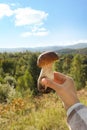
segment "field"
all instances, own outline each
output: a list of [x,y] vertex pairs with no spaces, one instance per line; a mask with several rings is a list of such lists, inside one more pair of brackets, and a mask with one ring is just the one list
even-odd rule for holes
[[[25,51],[27,52],[11,53],[0,53],[0,130],[68,130],[66,115],[66,111],[63,107],[62,103],[58,96],[54,93],[40,95],[37,89],[37,82],[40,72],[40,68],[38,68],[37,63],[37,59],[40,53],[38,52],[34,52],[36,53]],[[86,106],[87,104],[87,55],[77,54],[61,54],[60,56],[60,60],[54,64],[53,69],[56,71],[61,72],[72,77],[74,80],[76,89],[79,90],[78,95],[82,103],[83,102]]]
[[[51,93],[49,94],[45,94],[41,96],[39,96],[33,97],[29,95],[25,96],[25,98],[20,98],[14,99],[11,103],[7,104],[0,104],[0,130],[68,130],[67,124],[66,121],[66,113],[61,102],[61,101],[55,93]],[[81,102],[87,105],[87,90],[82,90],[78,92],[78,96]]]

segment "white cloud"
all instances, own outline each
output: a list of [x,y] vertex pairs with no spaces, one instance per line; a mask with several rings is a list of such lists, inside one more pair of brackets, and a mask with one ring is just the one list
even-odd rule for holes
[[43,32],[38,32],[34,35],[39,36],[47,36],[49,32],[47,31],[41,31]]
[[31,8],[26,7],[28,8],[19,8],[14,11],[15,15],[15,25],[18,26],[31,25],[35,24],[39,24],[43,23],[43,20],[47,18],[48,14],[43,11],[37,10],[35,10]]
[[[2,18],[4,16],[10,16],[14,15],[15,19],[15,25],[18,26],[31,25],[35,24],[39,25],[37,24],[42,24],[43,23],[43,19],[44,20],[47,18],[48,14],[49,13],[46,13],[43,11],[33,9],[28,7],[24,8],[19,8],[12,10],[8,4],[0,4],[0,18]],[[15,6],[13,3],[9,5],[14,6]]]
[[14,3],[9,4],[13,7],[17,5]]
[[0,18],[3,18],[5,16],[9,16],[13,15],[13,11],[11,10],[9,5],[5,4],[0,4]]
[[48,32],[45,28],[36,28],[38,29],[33,29],[30,31],[22,33],[21,36],[27,38],[25,37],[34,36],[47,36],[49,34],[49,30]]
[[49,33],[47,29],[43,27],[44,25],[43,21],[47,18],[48,14],[43,11],[36,10],[29,8],[20,8],[16,10],[15,11],[15,15],[16,13],[15,19],[16,17],[15,22],[16,26],[21,26],[28,25],[29,31],[27,31],[21,34],[21,36],[27,38],[25,37],[34,36],[45,36],[49,34],[47,33]]
[[48,35],[48,31],[46,32],[33,32],[35,33],[31,32],[25,32],[21,34],[21,36],[27,38],[25,37],[34,36],[47,36]]
[[16,7],[14,3],[13,3],[9,5],[7,4],[0,4],[0,18],[4,18],[2,17],[6,16],[10,18],[10,16],[14,16],[13,22],[14,22],[16,26],[22,26],[20,27],[24,26],[28,27],[28,31],[26,33],[26,29],[25,32],[21,34],[22,37],[35,36],[44,36],[48,35],[48,32],[46,28],[44,28],[44,19],[45,21],[48,15],[49,14],[45,12],[40,10],[36,10],[28,7],[22,8],[11,9],[10,7],[14,6],[15,7]]

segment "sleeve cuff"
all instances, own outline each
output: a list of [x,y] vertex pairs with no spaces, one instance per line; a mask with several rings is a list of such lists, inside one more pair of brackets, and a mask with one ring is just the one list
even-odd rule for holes
[[75,104],[68,109],[67,112],[67,116],[69,116],[72,111],[79,106],[83,104],[81,103],[77,103]]

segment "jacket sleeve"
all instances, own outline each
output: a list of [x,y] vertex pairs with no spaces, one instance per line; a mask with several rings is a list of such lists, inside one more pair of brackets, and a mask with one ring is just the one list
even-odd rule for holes
[[67,119],[67,120],[69,127],[70,130],[87,130],[87,107],[80,103],[79,105],[75,105],[75,107],[72,107],[74,108],[70,111],[69,112],[67,116],[68,116]]

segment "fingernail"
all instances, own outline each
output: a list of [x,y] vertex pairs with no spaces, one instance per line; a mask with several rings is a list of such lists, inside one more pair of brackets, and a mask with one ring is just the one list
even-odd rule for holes
[[47,84],[47,82],[46,78],[42,78],[41,82],[44,84]]

